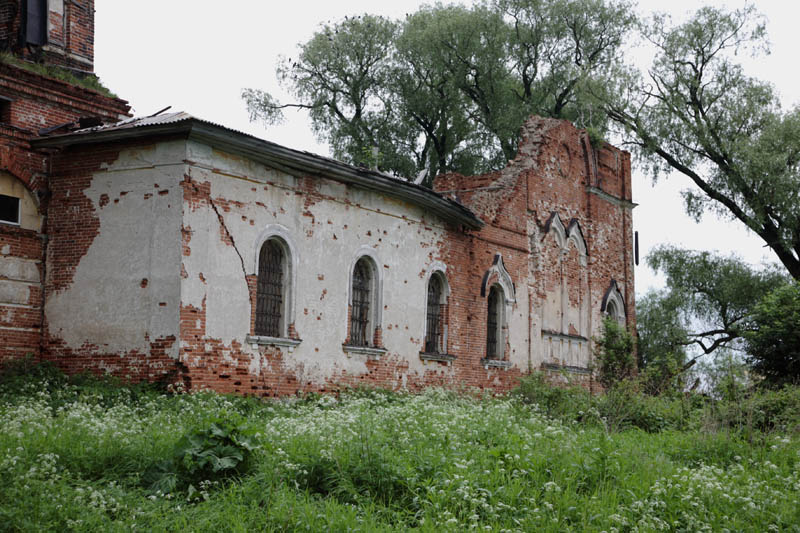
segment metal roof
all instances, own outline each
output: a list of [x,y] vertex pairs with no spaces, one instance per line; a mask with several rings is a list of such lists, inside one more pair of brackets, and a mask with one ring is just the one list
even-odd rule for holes
[[313,174],[406,200],[436,214],[449,222],[460,224],[472,229],[478,229],[485,224],[473,212],[463,205],[432,190],[402,178],[374,170],[352,166],[333,159],[309,152],[291,149],[215,123],[197,118],[185,112],[173,112],[153,116],[129,118],[118,122],[73,131],[69,133],[37,138],[31,142],[34,148],[64,148],[70,146],[118,141],[147,136],[185,134],[188,138],[209,144],[220,149],[242,155],[271,167],[296,175]]

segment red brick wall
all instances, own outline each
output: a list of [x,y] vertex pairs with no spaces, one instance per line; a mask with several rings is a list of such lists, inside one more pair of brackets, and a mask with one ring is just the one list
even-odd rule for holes
[[[478,271],[479,259],[495,250],[502,252],[513,278],[522,287],[528,284],[533,288],[534,310],[546,308],[545,298],[553,300],[537,329],[553,331],[577,337],[597,335],[602,322],[601,301],[612,280],[616,280],[625,298],[628,329],[635,331],[634,293],[631,251],[632,247],[630,155],[609,145],[594,149],[588,141],[588,136],[567,122],[533,117],[525,126],[519,154],[506,170],[481,176],[464,177],[453,174],[436,177],[434,189],[460,201],[480,215],[490,225],[479,232],[468,261],[458,251],[448,264],[463,269],[471,263]],[[556,213],[566,228],[574,219],[579,224],[587,249],[587,264],[583,267],[576,247],[570,243],[563,253],[552,234],[544,234],[548,222]],[[450,318],[454,324],[471,324],[478,319],[467,336],[472,346],[480,346],[485,340],[485,301],[472,301]],[[516,252],[517,236],[512,231],[522,228],[528,219],[540,230],[528,240],[527,233],[518,245],[531,252],[531,278],[527,274],[528,255]],[[562,284],[566,287],[567,320],[562,323],[559,298]],[[580,309],[588,305],[590,331],[581,331]],[[542,354],[533,353],[533,361],[542,360]],[[461,249],[458,244],[449,248]]]
[[[9,100],[0,116],[0,171],[5,171],[21,180],[39,201],[40,214],[46,215],[52,191],[48,187],[48,163],[46,154],[31,150],[29,142],[38,135],[40,129],[76,121],[82,117],[100,117],[107,121],[115,121],[128,114],[130,108],[124,100],[112,98],[2,62],[0,66],[0,95]],[[0,226],[0,250],[5,257],[43,260],[44,235],[54,229],[60,238],[55,240],[56,255],[51,255],[56,272],[50,286],[55,289],[61,281],[71,275],[77,249],[85,244],[86,233],[92,230],[91,213],[74,203],[63,203],[58,189],[55,216],[42,230],[42,234],[7,225]],[[30,295],[24,303],[0,306],[0,360],[32,354],[39,357],[42,340],[42,278],[36,283],[31,283]],[[93,5],[92,1],[79,4],[66,3],[64,7],[71,20],[72,31],[64,36],[59,45],[91,59]],[[0,8],[0,46],[22,53],[22,49],[17,49],[21,13],[19,3],[5,1]],[[60,217],[67,207],[81,208],[81,212],[66,219]],[[75,62],[56,52],[55,57],[61,65],[76,66]],[[60,18],[54,31],[62,29]],[[74,241],[67,245],[64,236]],[[54,47],[59,44],[51,34]],[[89,157],[86,164],[92,165],[93,158]]]
[[45,77],[18,67],[0,63],[0,96],[10,99],[10,126],[20,129],[32,135],[36,135],[40,129],[75,121],[81,117],[99,117],[110,123],[128,115],[130,108],[126,101],[104,96],[94,91],[74,86],[56,79]]
[[21,2],[17,1],[5,1],[0,4],[0,49],[4,50],[9,50],[17,46],[19,35],[19,31],[21,19]]
[[[21,32],[25,27],[23,16],[25,10],[23,4],[28,0],[7,0],[0,4],[0,49],[10,51],[16,55],[35,62],[44,62],[86,72],[93,72],[94,38],[94,0],[84,0],[77,2],[66,0],[49,0],[47,43],[41,47],[26,45],[25,37]],[[57,9],[59,3],[62,7]]]

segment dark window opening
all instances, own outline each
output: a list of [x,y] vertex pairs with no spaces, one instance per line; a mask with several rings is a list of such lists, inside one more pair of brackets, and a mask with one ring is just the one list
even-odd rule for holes
[[370,268],[366,260],[362,259],[358,261],[354,270],[352,282],[352,302],[350,332],[350,344],[357,346],[368,346],[370,341],[368,333],[369,324],[371,281],[372,276]]
[[278,337],[282,336],[281,327],[283,300],[283,269],[284,255],[280,245],[273,240],[269,240],[261,248],[259,258],[259,269],[257,283],[257,296],[255,334],[265,336]]
[[47,31],[48,21],[47,0],[27,0],[26,8],[26,26],[25,30],[26,40],[27,44],[39,45],[43,45],[47,43]]
[[0,95],[0,123],[9,124],[11,123],[11,100],[4,97]]
[[437,276],[432,276],[428,284],[427,305],[425,353],[439,353],[441,342],[441,296],[442,292],[441,283]]
[[488,303],[487,326],[487,335],[486,358],[498,358],[498,338],[499,306],[499,292],[494,286],[489,291]]
[[4,195],[0,195],[0,222],[15,224],[20,224],[20,199],[18,198]]

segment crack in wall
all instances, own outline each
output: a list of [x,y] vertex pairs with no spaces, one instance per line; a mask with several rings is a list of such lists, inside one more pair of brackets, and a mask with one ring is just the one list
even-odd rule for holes
[[[209,204],[212,208],[217,216],[220,225],[229,239],[233,248],[240,260],[241,267],[245,283],[247,282],[247,274],[242,254],[239,251],[232,234],[227,227],[223,217],[216,205],[209,191],[207,197]],[[203,195],[203,194],[194,182],[193,180],[189,179],[189,182],[194,190],[199,195]]]
[[216,214],[220,224],[223,229],[230,240],[233,247],[236,253],[240,260],[241,267],[245,281],[246,282],[247,278],[247,274],[244,262],[243,257],[240,252],[231,233],[228,229],[226,225],[223,217],[210,195],[209,196],[209,203]]

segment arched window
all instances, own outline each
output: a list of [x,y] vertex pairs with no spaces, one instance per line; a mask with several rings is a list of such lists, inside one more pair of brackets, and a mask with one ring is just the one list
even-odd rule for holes
[[283,248],[277,239],[268,239],[261,247],[259,255],[256,302],[255,335],[273,337],[281,337],[285,335],[285,310],[286,256]]
[[373,275],[370,261],[366,258],[361,258],[356,262],[352,277],[352,296],[350,326],[350,344],[356,346],[368,346],[372,343],[373,331],[371,318],[373,291]]
[[489,291],[487,306],[487,325],[486,348],[486,359],[495,359],[502,358],[504,341],[502,333],[503,323],[502,307],[503,303],[503,299],[502,289],[497,285],[493,285]]
[[609,301],[606,307],[605,314],[610,318],[615,319],[613,320],[618,320],[618,311],[616,307],[616,303],[613,301]]
[[425,352],[433,354],[440,352],[442,345],[442,296],[443,290],[442,283],[438,275],[432,275],[428,284],[427,302],[426,323]]
[[616,280],[612,279],[601,303],[601,312],[616,321],[623,326],[626,322],[625,305],[623,296],[617,284]]

